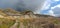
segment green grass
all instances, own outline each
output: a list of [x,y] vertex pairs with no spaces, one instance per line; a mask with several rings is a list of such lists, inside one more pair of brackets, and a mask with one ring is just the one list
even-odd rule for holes
[[54,22],[55,24],[59,24],[60,22],[56,19]]
[[1,23],[0,24],[0,28],[8,28],[14,24],[16,22],[14,20],[4,19],[5,18],[0,18],[0,22],[3,22]]

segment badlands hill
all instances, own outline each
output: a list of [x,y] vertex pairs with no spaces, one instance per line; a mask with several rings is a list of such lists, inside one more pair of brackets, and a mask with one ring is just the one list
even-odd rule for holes
[[[54,17],[49,15],[34,14],[32,11],[28,10],[22,12],[18,12],[18,11],[9,8],[4,10],[3,9],[0,9],[0,16],[1,18],[4,18],[4,17],[12,17],[15,18],[15,16],[20,18],[20,16],[23,16],[24,19],[26,17],[28,18],[28,17],[31,17],[31,18],[44,17],[46,18],[47,17],[48,18],[48,17]],[[27,16],[29,16],[27,17]]]
[[0,28],[60,28],[60,24],[59,26],[60,23],[60,19],[53,16],[47,15],[36,14],[35,15],[32,11],[28,10],[21,12],[19,12],[15,10],[9,8],[4,10],[2,9],[0,9]]

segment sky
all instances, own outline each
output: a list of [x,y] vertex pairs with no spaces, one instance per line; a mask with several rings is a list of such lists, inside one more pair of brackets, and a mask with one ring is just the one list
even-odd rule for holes
[[56,16],[60,16],[60,0],[52,0],[51,7],[51,9],[54,15]]
[[60,10],[59,12],[60,8],[60,0],[0,0],[0,8],[4,8],[2,9],[8,8],[12,8],[16,10],[21,11],[28,9],[33,11],[34,13],[41,14],[49,15],[56,16],[60,16]]
[[[39,13],[44,14],[55,16],[58,17],[60,16],[60,0],[49,0],[51,1],[47,3],[47,6],[44,6],[48,9],[44,9],[40,10],[41,12]],[[49,3],[50,3],[50,4],[49,5]]]
[[0,0],[0,8],[15,8],[13,9],[17,8],[15,9],[22,11],[25,9],[32,9],[30,10],[35,11],[38,7],[38,5],[40,9],[46,0]]

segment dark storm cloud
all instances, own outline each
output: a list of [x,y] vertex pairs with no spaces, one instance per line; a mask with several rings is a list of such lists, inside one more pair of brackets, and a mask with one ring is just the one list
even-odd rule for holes
[[29,10],[36,11],[34,10],[38,9],[38,6],[40,9],[43,5],[45,1],[46,0],[19,0],[19,3],[17,5],[17,9],[19,10],[23,9],[21,10],[27,9],[31,9]]
[[45,4],[43,3],[47,0],[0,0],[0,8],[13,8],[17,10],[22,11],[26,9],[29,9],[33,11],[37,11],[38,7],[41,8],[43,8],[41,7]]

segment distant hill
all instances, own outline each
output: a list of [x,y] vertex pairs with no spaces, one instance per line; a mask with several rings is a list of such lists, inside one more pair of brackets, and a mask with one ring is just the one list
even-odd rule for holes
[[30,10],[26,10],[22,12],[19,12],[10,8],[8,8],[4,10],[0,9],[0,15],[9,16],[17,16],[24,15],[22,16],[26,15],[31,16],[29,15],[39,17],[46,17],[44,18],[49,17],[53,17],[55,16],[45,15],[39,14],[35,14],[31,11]]

